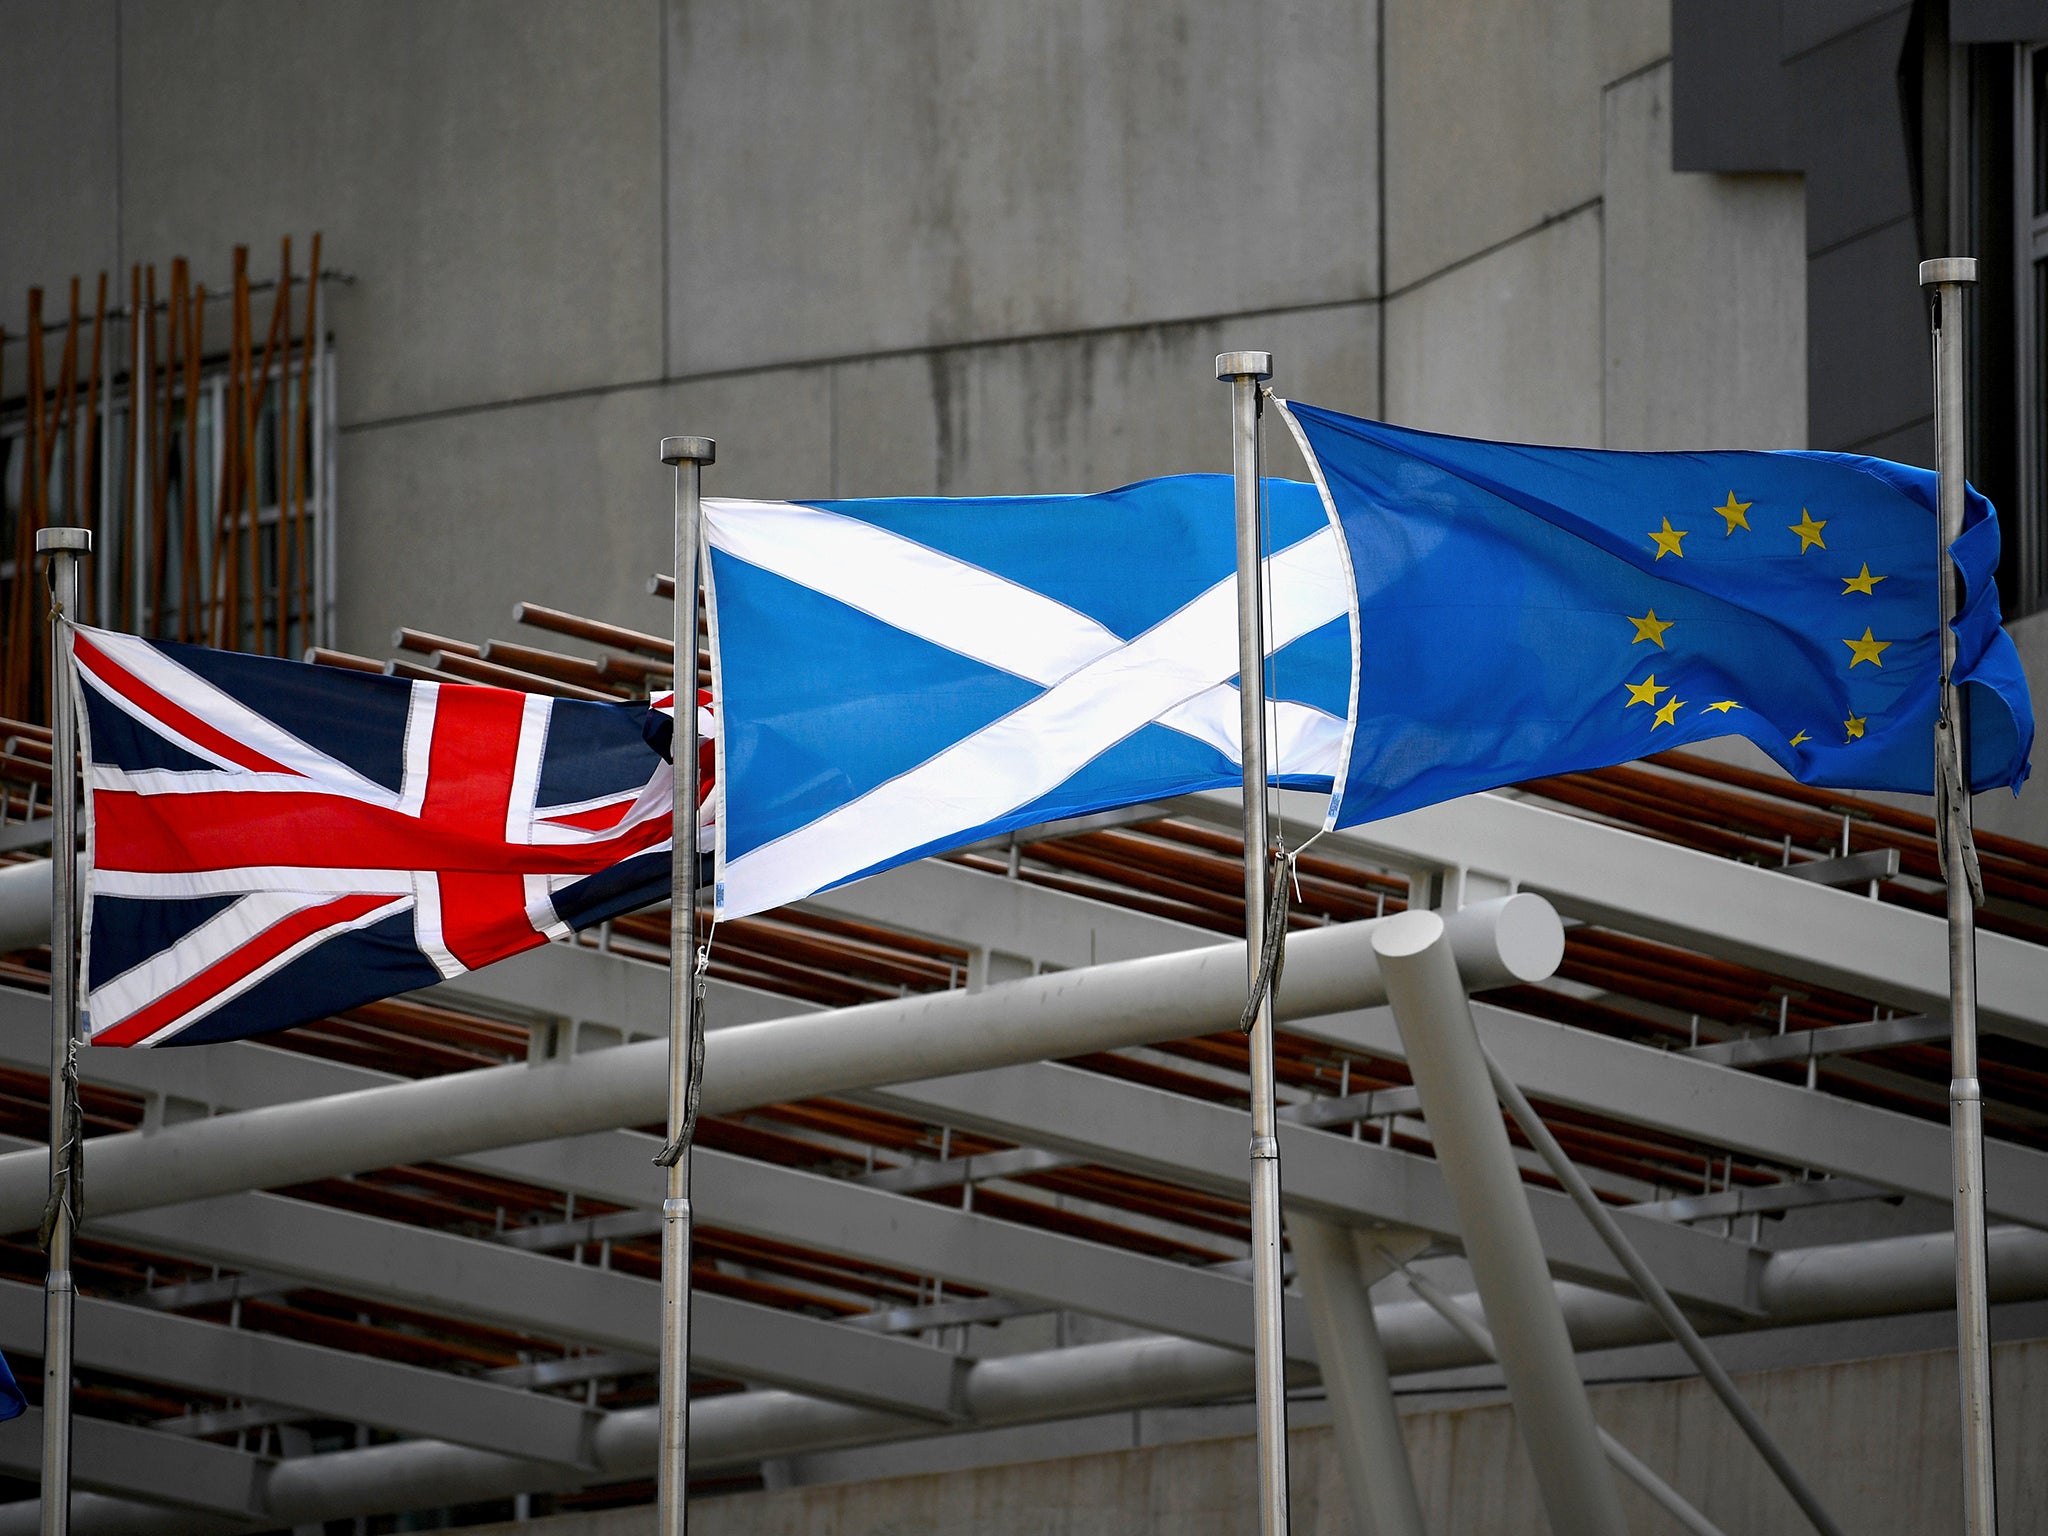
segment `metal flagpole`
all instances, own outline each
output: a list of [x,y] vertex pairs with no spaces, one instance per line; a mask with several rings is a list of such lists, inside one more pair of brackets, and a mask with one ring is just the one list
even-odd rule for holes
[[668,1141],[656,1159],[668,1174],[663,1204],[662,1315],[658,1483],[660,1536],[683,1536],[687,1521],[688,1410],[691,1265],[690,1146],[701,1083],[703,1028],[696,903],[699,859],[696,655],[702,467],[715,461],[715,443],[708,438],[674,436],[661,439],[660,459],[674,468],[675,593],[672,756],[674,773],[670,938]]
[[[1262,581],[1263,531],[1261,515],[1260,382],[1271,377],[1273,360],[1267,352],[1223,353],[1216,358],[1217,379],[1231,383],[1237,555],[1247,955],[1249,986],[1259,986],[1268,897],[1264,674],[1265,656]],[[1255,1385],[1262,1536],[1284,1536],[1289,1524],[1279,1157],[1276,1118],[1270,986],[1261,997],[1250,1035],[1252,1265],[1255,1314]]]
[[1952,624],[1958,610],[1958,576],[1949,551],[1963,530],[1966,480],[1966,424],[1963,389],[1963,292],[1978,281],[1974,258],[1944,258],[1920,263],[1919,284],[1931,289],[1939,482],[1938,551],[1941,681],[1935,750],[1938,832],[1947,891],[1952,1029],[1951,1107],[1958,1316],[1958,1362],[1962,1413],[1965,1529],[1970,1536],[1994,1536],[1997,1530],[1990,1361],[1981,1094],[1978,1076],[1974,910],[1982,895],[1971,833],[1967,727],[1953,673],[1957,646]]
[[79,1213],[79,1157],[82,1133],[78,1113],[76,1063],[78,1005],[77,946],[77,720],[73,700],[73,651],[69,626],[77,606],[79,559],[91,550],[91,532],[74,526],[38,530],[35,549],[50,560],[50,711],[53,737],[52,786],[51,1047],[49,1086],[50,1195],[43,1222],[48,1257],[42,1413],[43,1417],[41,1530],[44,1536],[65,1536],[69,1526],[74,1288],[71,1266],[72,1239]]

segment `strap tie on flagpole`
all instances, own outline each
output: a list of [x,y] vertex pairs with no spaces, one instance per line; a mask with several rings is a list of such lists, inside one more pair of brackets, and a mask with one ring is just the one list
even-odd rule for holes
[[693,1001],[689,1039],[690,1064],[682,1118],[676,1136],[662,1147],[652,1161],[657,1165],[665,1168],[677,1166],[692,1144],[699,1113],[705,1049],[704,1013],[707,975],[710,951],[710,934],[706,942],[697,952],[693,969]]
[[1290,891],[1295,856],[1277,844],[1268,853],[1267,900],[1261,939],[1261,955],[1259,969],[1251,987],[1239,1022],[1240,1032],[1249,1036],[1255,1025],[1261,1004],[1270,995],[1275,995],[1284,969],[1285,938],[1290,910]]
[[75,1233],[82,1221],[83,1133],[78,1091],[78,1041],[74,1034],[70,1041],[61,1075],[64,1086],[64,1107],[58,1163],[39,1228],[39,1247],[49,1250],[60,1213],[68,1213],[71,1228]]
[[[1961,811],[1967,808],[1969,799],[1963,780],[1959,745],[1953,738],[1954,726],[1947,717],[1936,721],[1937,749],[1936,793],[1938,823],[1946,825],[1952,807]],[[1981,869],[1972,829],[1967,814],[1959,814],[1959,841],[1966,878],[1974,907],[1981,907],[1985,900]],[[1941,872],[1945,880],[1953,877],[1948,867],[1946,838],[1937,837],[1937,851]]]

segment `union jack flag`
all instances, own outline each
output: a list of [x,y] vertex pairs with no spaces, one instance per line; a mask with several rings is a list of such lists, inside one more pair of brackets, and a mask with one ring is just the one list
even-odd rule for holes
[[[633,705],[572,701],[488,687],[403,680],[74,627],[88,783],[85,954],[89,1040],[98,1045],[196,1044],[272,1031],[458,975],[668,895],[674,777],[665,760],[673,696]],[[699,694],[699,718],[709,757],[710,695]],[[699,825],[709,825],[709,763]]]

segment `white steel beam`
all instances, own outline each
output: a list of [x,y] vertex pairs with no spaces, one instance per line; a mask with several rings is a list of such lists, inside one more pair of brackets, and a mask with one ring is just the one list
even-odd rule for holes
[[[704,1225],[792,1241],[1027,1301],[1078,1311],[1159,1332],[1249,1350],[1253,1345],[1249,1285],[1245,1279],[772,1164],[700,1148],[695,1154],[693,1203]],[[655,1142],[631,1133],[603,1134],[503,1150],[462,1161],[505,1177],[571,1187],[607,1199],[647,1203],[645,1174]],[[1305,1316],[1292,1301],[1289,1320],[1302,1326],[1295,1348],[1300,1359],[1313,1359]]]
[[[1483,1045],[1525,1094],[1745,1153],[1787,1167],[1823,1170],[1946,1204],[1950,1197],[1950,1146],[1946,1125],[1675,1053],[1662,1051],[1475,1001],[1472,1007]],[[2048,1153],[1987,1138],[1985,1148],[1988,1206],[1997,1217],[2048,1229]],[[1296,1031],[1362,1052],[1399,1061],[1406,1053],[1390,1009],[1368,1009],[1296,1023]]]
[[[1946,1013],[1949,1005],[1946,924],[1939,918],[1547,809],[1498,793],[1475,795],[1327,835],[1334,849],[1397,866],[1459,869],[1495,877],[1511,888],[1546,895],[1563,915],[1686,947],[1917,1013]],[[1983,1028],[2048,1045],[2048,949],[1998,934],[1979,934],[1979,1011]],[[1239,812],[1231,796],[1207,793],[1174,803],[1177,810],[1232,827]],[[1283,800],[1297,816],[1314,798],[1288,792]]]
[[[1075,1241],[954,1212],[857,1186],[705,1153],[706,1188],[698,1197],[706,1221],[816,1245],[995,1291],[1238,1346],[1238,1280],[1082,1244],[1100,1264],[1046,1266],[1038,1256]],[[875,1092],[889,1107],[1233,1196],[1242,1194],[1242,1113],[1070,1068],[1040,1064]],[[1455,1213],[1434,1160],[1290,1123],[1282,1125],[1288,1204],[1344,1222],[1384,1221],[1455,1236]],[[165,1068],[176,1074],[168,1089],[236,1109],[275,1102],[264,1068],[292,1087],[341,1092],[382,1080],[381,1074],[256,1045],[215,1046],[204,1052],[90,1053],[86,1078],[142,1090]],[[660,1197],[643,1136],[611,1132],[456,1156],[462,1166],[645,1209]],[[1666,1282],[1691,1301],[1741,1312],[1750,1306],[1750,1251],[1742,1245],[1669,1223],[1630,1219],[1630,1230]],[[1560,1194],[1532,1189],[1547,1253],[1559,1270],[1606,1286],[1627,1279]],[[1290,1317],[1290,1335],[1301,1347],[1313,1336],[1302,1318]],[[916,1224],[916,1244],[898,1236],[899,1211]],[[1136,1285],[1107,1283],[1107,1266]],[[0,1029],[0,1060],[13,1033]],[[770,1183],[794,1203],[768,1198]]]
[[[857,1096],[897,1112],[1052,1148],[1220,1194],[1243,1196],[1243,1112],[1061,1065],[1039,1064],[866,1090]],[[1456,1237],[1458,1215],[1436,1160],[1284,1121],[1280,1127],[1287,1207],[1348,1224],[1379,1222]],[[1623,1215],[1631,1237],[1674,1291],[1698,1303],[1738,1315],[1755,1311],[1754,1256],[1748,1246],[1692,1229]],[[1627,1288],[1627,1277],[1563,1194],[1531,1186],[1528,1193],[1548,1259],[1557,1271],[1604,1286]]]
[[[655,1411],[644,1407],[602,1418],[591,1438],[597,1475],[432,1441],[411,1441],[277,1463],[265,1487],[265,1528],[398,1510],[421,1509],[646,1474],[655,1458]],[[1189,1341],[1150,1337],[981,1361],[964,1368],[960,1394],[966,1424],[982,1428],[1239,1396],[1249,1390],[1252,1362],[1244,1353]],[[1946,1234],[1929,1234],[1775,1254],[1766,1262],[1760,1289],[1772,1302],[1772,1326],[1922,1310],[1943,1305],[1953,1294],[1953,1249]],[[899,1415],[773,1389],[707,1399],[693,1405],[693,1466],[709,1471],[802,1452],[880,1443],[934,1433],[932,1424]],[[1398,1374],[1478,1363],[1484,1357],[1422,1302],[1405,1302],[1374,1309],[1391,1370]],[[153,1494],[132,1489],[127,1499],[78,1498],[73,1509],[76,1536],[190,1536],[248,1528],[225,1520],[154,1510],[128,1500]],[[1605,1348],[1663,1339],[1662,1325],[1639,1303],[1565,1284],[1557,1289],[1578,1348]],[[2013,1227],[1991,1232],[1990,1263],[1994,1300],[2048,1296],[2048,1235]],[[0,1507],[0,1536],[28,1536],[36,1530],[36,1505],[30,1501]]]
[[[87,1221],[87,1230],[102,1237],[236,1267],[290,1275],[356,1295],[647,1356],[659,1342],[659,1286],[626,1274],[273,1195],[242,1194]],[[702,1369],[944,1422],[955,1414],[956,1356],[928,1346],[708,1293],[696,1298],[702,1320],[694,1356]]]
[[[73,1484],[78,1489],[170,1506],[167,1529],[262,1529],[264,1482],[272,1461],[217,1445],[81,1414],[73,1414]],[[41,1468],[42,1411],[34,1407],[0,1425],[0,1472],[31,1482],[38,1478]]]
[[[95,1210],[103,1215],[249,1188],[296,1182],[662,1119],[667,1042],[649,1039],[559,1061],[484,1069],[91,1140]],[[717,1030],[708,1037],[703,1108],[713,1114],[900,1079],[911,1073],[955,1072],[1199,1035],[1228,1027],[1241,1007],[1243,947],[1227,945],[1026,979],[974,993],[956,991]],[[1538,898],[1514,897],[1456,913],[1451,926],[1461,965],[1476,987],[1550,975],[1563,948],[1556,914]],[[1279,1012],[1289,1019],[1375,1004],[1385,999],[1370,946],[1373,922],[1308,931],[1293,938]],[[24,1230],[40,1217],[48,1175],[43,1154],[27,1151],[0,1156],[0,1230]]]
[[[77,1363],[82,1367],[191,1388],[211,1395],[278,1403],[314,1416],[370,1425],[405,1434],[440,1438],[536,1460],[588,1465],[587,1436],[596,1415],[576,1403],[448,1373],[96,1298],[78,1300]],[[42,1294],[39,1287],[0,1280],[0,1349],[38,1355],[42,1346]]]

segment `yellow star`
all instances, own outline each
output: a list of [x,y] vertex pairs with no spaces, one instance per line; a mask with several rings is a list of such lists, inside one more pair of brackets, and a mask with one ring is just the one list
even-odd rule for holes
[[1861,738],[1865,735],[1866,718],[1851,715],[1845,722],[1845,729],[1849,740]]
[[1653,723],[1652,730],[1664,725],[1675,725],[1676,713],[1686,702],[1675,698],[1656,711]]
[[1657,695],[1665,691],[1669,691],[1668,687],[1656,684],[1654,674],[1650,674],[1642,684],[1624,684],[1631,697],[1625,708],[1641,704],[1649,705],[1654,709],[1657,705]]
[[1660,649],[1664,647],[1663,632],[1673,626],[1673,621],[1659,621],[1652,607],[1642,619],[1629,616],[1629,621],[1636,626],[1636,635],[1631,645],[1647,640],[1656,644]]
[[1667,553],[1683,558],[1683,552],[1680,541],[1688,534],[1689,530],[1673,530],[1668,516],[1662,519],[1663,525],[1662,531],[1651,531],[1649,535],[1658,548],[1656,559],[1660,561]]
[[1812,519],[1809,511],[1802,507],[1802,519],[1799,524],[1789,525],[1789,530],[1798,534],[1802,542],[1800,551],[1802,555],[1813,546],[1826,547],[1820,531],[1827,525],[1826,520],[1816,521]]
[[1851,669],[1866,660],[1881,668],[1881,652],[1890,646],[1892,642],[1874,640],[1870,627],[1866,626],[1865,635],[1860,639],[1846,639],[1842,642],[1852,650]]
[[1854,592],[1874,596],[1874,587],[1876,583],[1889,578],[1885,576],[1873,576],[1870,572],[1866,561],[1862,566],[1858,577],[1844,578],[1845,584],[1844,595]]
[[1738,503],[1731,489],[1726,504],[1712,509],[1724,518],[1727,525],[1726,536],[1731,536],[1738,526],[1748,531],[1749,526],[1746,519],[1746,512],[1753,503]]
[[1803,730],[1790,739],[1790,745],[1795,747],[1805,743],[1811,739],[1808,733]]
[[1732,700],[1724,700],[1708,704],[1705,709],[1725,714],[1729,712],[1744,707]]

